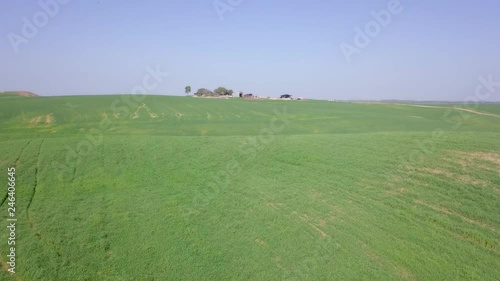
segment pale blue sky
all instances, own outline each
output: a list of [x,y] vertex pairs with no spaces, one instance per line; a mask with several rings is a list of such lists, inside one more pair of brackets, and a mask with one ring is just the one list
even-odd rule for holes
[[[211,89],[221,86],[265,96],[278,96],[284,93],[306,97],[328,99],[384,99],[461,100],[473,94],[480,76],[493,75],[493,81],[500,81],[500,2],[491,0],[475,1],[400,0],[401,12],[393,15],[390,23],[372,38],[370,43],[347,61],[339,46],[343,42],[354,45],[355,27],[361,28],[374,19],[370,12],[386,9],[390,0],[341,1],[325,0],[242,0],[220,18],[213,3],[238,3],[238,0],[196,0],[142,1],[96,0],[92,1],[66,0],[67,4],[58,4],[58,10],[34,36],[18,44],[18,54],[12,44],[12,34],[23,36],[23,16],[33,23],[33,16],[38,14],[43,22],[40,3],[53,2],[57,0],[28,1],[18,0],[2,0],[0,4],[0,90],[27,90],[43,95],[110,94],[130,93],[133,87],[139,85],[146,74],[146,67],[159,65],[162,70],[170,73],[169,77],[151,93],[183,96],[184,86],[191,85],[194,90],[203,87]],[[500,88],[490,97],[500,101]]]

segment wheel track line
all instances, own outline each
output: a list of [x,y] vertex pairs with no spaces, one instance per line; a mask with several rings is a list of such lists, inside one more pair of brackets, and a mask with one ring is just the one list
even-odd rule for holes
[[[465,222],[479,226],[481,229],[491,231],[498,235],[498,230],[494,227],[485,222],[481,222],[463,215],[457,210],[447,210],[445,206],[440,206],[432,205],[416,197],[410,196],[405,197],[413,200],[412,204],[417,204],[428,208],[436,212],[441,213],[447,216],[450,216],[458,218]],[[443,225],[432,223],[444,232],[458,239],[464,240],[469,242],[476,246],[486,250],[491,251],[497,254],[500,254],[500,251],[495,247],[490,248],[481,243],[485,242],[482,240],[480,244],[477,240],[472,239],[464,234],[459,233],[452,230]],[[391,181],[389,181],[391,186],[395,184]],[[402,202],[404,201],[396,200]],[[407,178],[410,179],[410,177]]]
[[33,189],[32,195],[28,203],[26,210],[28,218],[29,220],[30,216],[30,209],[33,199],[34,199],[38,183],[38,175],[40,160],[41,147],[44,141],[44,139],[42,139],[38,148],[37,158],[36,156],[37,162],[35,168],[35,181]]
[[446,109],[459,110],[475,114],[486,116],[495,117],[500,118],[500,115],[495,114],[491,113],[477,111],[469,109],[457,107],[438,106],[424,105],[409,104],[405,104],[395,103],[398,105],[408,106],[424,108],[431,108]]
[[[81,159],[77,159],[77,161],[76,161],[74,166],[73,167],[73,171],[71,181],[72,183],[75,179],[77,167],[79,163],[77,162]],[[76,152],[76,153],[78,156],[81,150],[81,147],[80,146]]]
[[[27,146],[31,143],[33,139],[30,139],[26,145],[22,148],[20,153],[15,162],[15,164],[16,168],[17,168],[19,160],[21,156],[24,152]],[[7,191],[0,204],[0,207],[4,204],[8,197],[8,191]]]
[[43,138],[38,148],[37,159],[36,157],[37,161],[35,168],[35,183],[33,189],[32,195],[29,201],[26,209],[27,217],[28,220],[31,228],[34,233],[35,236],[56,253],[58,257],[61,257],[62,255],[58,249],[57,249],[55,244],[51,241],[42,236],[36,225],[34,220],[31,215],[30,208],[35,196],[37,188],[38,182],[38,175],[40,164],[40,160],[41,148],[44,142]]
[[[111,247],[111,245],[108,232],[107,233],[106,226],[108,221],[109,207],[109,201],[106,190],[104,191],[101,199],[102,200],[101,207],[101,213],[100,213],[102,225],[101,226],[101,230],[104,234],[105,253],[105,257],[106,259],[110,258],[112,252]],[[102,145],[100,148],[100,153],[101,171],[103,171],[105,167],[104,150],[104,141]],[[115,268],[113,266],[113,271],[117,272]],[[107,189],[107,186],[102,185],[106,189]]]
[[1,207],[7,199],[8,197],[8,191],[7,191],[0,204]]
[[[107,186],[103,186],[106,190],[104,191],[101,199],[102,201],[101,206],[102,206],[100,215],[102,224],[101,226],[101,230],[104,234],[104,260],[108,265],[110,270],[115,277],[120,275],[119,271],[116,269],[116,265],[112,262],[109,266],[109,260],[113,259],[112,254],[111,239],[108,231],[107,230],[107,226],[109,219],[110,221],[109,214],[110,203],[109,196],[107,190]],[[101,171],[103,171],[106,167],[104,152],[105,152],[104,147],[105,143],[104,139],[100,148],[100,153]]]
[[21,152],[17,158],[15,162],[16,163],[16,167],[17,166],[20,159],[20,158],[29,144],[34,140],[32,139],[30,139],[26,145],[22,148]]

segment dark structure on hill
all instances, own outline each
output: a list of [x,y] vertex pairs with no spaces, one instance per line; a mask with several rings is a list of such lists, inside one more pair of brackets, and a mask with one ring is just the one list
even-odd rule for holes
[[286,94],[282,95],[281,94],[280,98],[285,99],[291,99],[292,97],[292,95]]

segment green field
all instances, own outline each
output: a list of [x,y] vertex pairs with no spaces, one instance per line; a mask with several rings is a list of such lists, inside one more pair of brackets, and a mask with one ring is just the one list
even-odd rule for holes
[[338,103],[322,101],[263,101],[156,96],[21,97],[0,95],[0,174],[1,198],[7,198],[8,167],[16,167],[16,274],[7,274],[8,233],[6,229],[8,200],[2,199],[0,243],[2,269],[0,280],[500,280],[500,104],[480,105],[470,113],[445,104],[435,108],[383,103]]

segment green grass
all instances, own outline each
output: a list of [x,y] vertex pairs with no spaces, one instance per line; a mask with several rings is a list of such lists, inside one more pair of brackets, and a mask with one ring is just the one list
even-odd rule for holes
[[[448,115],[443,108],[425,108],[394,104],[338,103],[319,101],[266,101],[224,100],[177,97],[148,96],[138,104],[128,96],[4,98],[0,102],[0,171],[15,165],[17,172],[17,273],[12,277],[2,270],[0,280],[79,280],[497,280],[500,274],[500,118],[455,111]],[[0,252],[5,261],[7,251],[7,233],[3,230],[0,234]],[[500,105],[481,105],[477,111],[499,113]],[[276,111],[289,113],[286,123],[274,120]],[[6,226],[7,206],[2,203],[0,214]],[[1,172],[0,182],[7,183],[7,172]],[[90,132],[96,144],[86,141]]]

